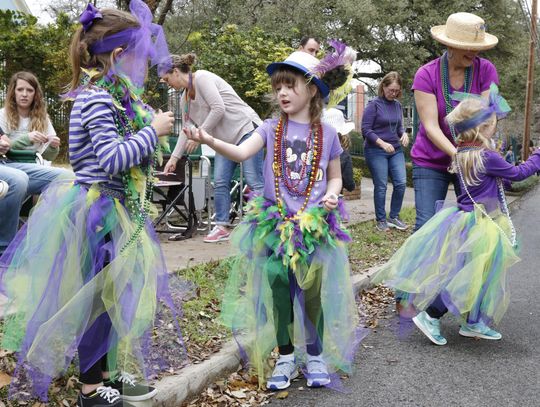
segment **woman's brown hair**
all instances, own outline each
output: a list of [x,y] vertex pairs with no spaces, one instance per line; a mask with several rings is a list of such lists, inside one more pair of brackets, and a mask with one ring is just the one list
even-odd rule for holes
[[30,124],[29,131],[38,131],[43,133],[48,129],[47,115],[47,111],[43,93],[37,77],[30,72],[21,71],[14,74],[10,79],[7,90],[5,107],[6,119],[9,128],[5,131],[18,130],[20,119],[16,103],[15,92],[18,80],[25,80],[35,91],[32,103],[30,107]]
[[136,28],[140,26],[138,20],[130,13],[114,9],[100,9],[103,19],[95,19],[88,31],[84,32],[81,26],[75,32],[72,39],[70,49],[70,56],[73,72],[69,90],[75,90],[80,84],[81,68],[97,68],[101,73],[95,80],[105,76],[114,62],[111,56],[111,52],[107,52],[94,55],[90,51],[91,45],[107,36],[117,33],[128,28]]
[[175,68],[179,69],[180,72],[184,73],[188,73],[192,71],[192,67],[195,63],[196,59],[196,54],[192,53],[180,55],[174,55],[176,54],[171,55],[173,69]]
[[402,96],[402,81],[401,77],[398,72],[392,71],[385,75],[381,81],[378,87],[378,94],[379,98],[384,96],[383,88],[388,86],[395,82],[399,85],[400,89],[396,97],[399,98]]
[[[280,84],[284,84],[288,86],[295,87],[298,80],[303,80],[306,86],[311,87],[316,87],[315,83],[307,82],[306,78],[299,72],[292,69],[283,68],[279,68],[271,75],[271,81],[272,89],[275,91]],[[323,107],[323,99],[320,92],[317,87],[317,90],[311,98],[310,101],[309,111],[310,115],[310,121],[312,125],[320,124]]]

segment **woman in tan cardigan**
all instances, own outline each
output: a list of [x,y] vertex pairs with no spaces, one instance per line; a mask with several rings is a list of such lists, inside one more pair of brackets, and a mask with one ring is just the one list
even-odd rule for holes
[[[212,134],[216,137],[228,143],[239,144],[251,136],[256,127],[261,124],[261,120],[255,111],[243,101],[229,84],[224,80],[211,72],[204,70],[192,71],[196,56],[192,54],[180,55],[172,55],[173,69],[162,76],[162,80],[175,90],[184,89],[181,99],[182,121],[184,127],[196,126]],[[229,212],[231,204],[230,194],[231,182],[237,163],[226,158],[220,154],[216,154],[214,162],[214,173],[216,220],[216,226],[203,241],[210,243],[229,239],[230,234],[229,221]],[[249,186],[257,193],[262,193],[263,187],[262,169],[263,151],[243,162],[243,173]],[[173,172],[176,168],[176,163],[185,152],[190,153],[198,147],[198,143],[187,140],[182,132],[170,159],[165,167],[165,172]]]

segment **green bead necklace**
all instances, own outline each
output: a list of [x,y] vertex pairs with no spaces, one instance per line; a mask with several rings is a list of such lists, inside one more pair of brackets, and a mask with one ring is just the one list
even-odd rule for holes
[[[143,196],[139,195],[135,195],[130,192],[129,186],[131,182],[131,178],[129,171],[122,173],[122,179],[126,196],[125,204],[129,212],[136,224],[135,230],[120,251],[122,255],[127,249],[137,242],[144,228],[150,211],[151,201],[153,190],[155,165],[159,148],[158,145],[145,170],[146,181],[145,184],[145,192]],[[131,122],[125,111],[117,109],[117,115],[115,115],[115,123],[119,136],[124,141],[128,135],[136,134]]]
[[[446,51],[442,57],[440,66],[442,71],[440,72],[443,88],[443,95],[445,103],[445,112],[447,116],[453,109],[452,102],[451,104],[450,85],[448,63],[448,56]],[[473,75],[473,71],[474,63],[465,69],[465,74],[464,93],[471,93]],[[453,126],[449,124],[450,132],[455,143],[457,139],[457,135],[455,130]]]

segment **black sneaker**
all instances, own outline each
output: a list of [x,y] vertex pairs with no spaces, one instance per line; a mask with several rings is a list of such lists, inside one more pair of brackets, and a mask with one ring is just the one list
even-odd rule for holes
[[117,390],[123,399],[129,401],[140,401],[147,400],[153,397],[158,393],[157,389],[151,386],[143,384],[140,384],[135,381],[135,377],[125,372],[121,372],[116,376],[108,380],[104,381],[104,385],[109,386],[114,389]]
[[119,391],[110,387],[100,386],[95,390],[87,395],[83,395],[81,391],[78,396],[77,405],[79,407],[134,407],[133,405],[124,402],[121,397]]

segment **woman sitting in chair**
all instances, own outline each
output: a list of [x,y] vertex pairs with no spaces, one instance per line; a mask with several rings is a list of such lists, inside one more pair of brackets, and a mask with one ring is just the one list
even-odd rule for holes
[[9,83],[6,104],[0,111],[0,126],[11,139],[11,150],[28,150],[39,152],[45,160],[52,161],[56,158],[59,152],[60,140],[57,135],[48,116],[40,84],[37,79],[32,73],[22,71],[14,74]]
[[57,156],[60,142],[47,115],[43,94],[37,78],[29,72],[18,72],[12,76],[8,85],[5,105],[0,111],[0,125],[2,137],[2,142],[0,158],[0,178],[8,184],[9,189],[0,204],[0,256],[17,232],[19,214],[24,198],[29,195],[39,194],[52,181],[60,176],[70,177],[70,172],[65,170],[31,163],[16,162],[10,159],[10,150],[31,150],[42,153],[45,159],[52,160]]

